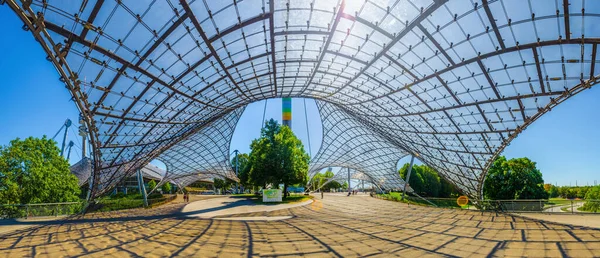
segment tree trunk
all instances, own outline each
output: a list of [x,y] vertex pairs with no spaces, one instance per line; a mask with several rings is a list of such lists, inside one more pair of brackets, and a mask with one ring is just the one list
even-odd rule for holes
[[284,198],[287,198],[287,193],[288,195],[287,190],[287,183],[284,183],[284,196],[283,194]]

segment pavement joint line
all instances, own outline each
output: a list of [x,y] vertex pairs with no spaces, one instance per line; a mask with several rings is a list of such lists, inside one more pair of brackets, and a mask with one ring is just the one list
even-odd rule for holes
[[569,229],[565,230],[565,231],[579,242],[582,242],[582,240],[578,237]]
[[[127,252],[135,256],[151,253],[153,247],[165,246],[167,255],[171,255],[175,252],[212,252],[217,255],[225,255],[231,252],[249,257],[258,256],[291,254],[325,256],[328,247],[344,256],[352,254],[359,256],[389,255],[394,254],[403,255],[425,252],[429,254],[465,256],[469,255],[486,256],[500,255],[510,250],[518,250],[543,254],[545,249],[566,256],[576,256],[580,249],[571,247],[569,243],[581,243],[594,253],[600,240],[600,229],[555,223],[502,213],[495,214],[485,213],[475,216],[469,211],[443,211],[431,213],[435,208],[424,207],[407,210],[397,205],[366,201],[334,199],[329,202],[323,210],[315,211],[304,206],[276,211],[239,214],[230,218],[245,216],[276,216],[293,214],[293,218],[283,221],[223,221],[215,219],[188,218],[162,213],[178,211],[174,210],[148,210],[143,213],[98,214],[79,220],[42,225],[34,230],[22,230],[20,234],[0,235],[0,242],[8,240],[5,247],[0,249],[0,256],[27,252],[20,255],[42,254],[58,248],[71,248],[80,255],[93,249],[92,254],[120,251],[127,246],[135,247]],[[108,246],[97,245],[94,238],[103,236]],[[204,228],[203,237],[195,236]],[[283,241],[269,241],[276,236]],[[307,241],[300,245],[293,241]],[[124,218],[118,216],[130,216],[135,218]],[[12,245],[17,249],[5,248]],[[382,226],[391,230],[381,230]],[[126,246],[117,247],[115,243]],[[214,223],[209,229],[208,223]],[[300,235],[301,239],[292,236]],[[299,234],[303,230],[306,234]]]

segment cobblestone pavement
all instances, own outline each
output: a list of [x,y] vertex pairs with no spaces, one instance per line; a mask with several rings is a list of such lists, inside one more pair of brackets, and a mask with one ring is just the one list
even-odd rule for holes
[[237,214],[232,217],[269,216],[292,216],[291,219],[276,221],[242,221],[190,218],[179,212],[184,204],[174,203],[151,209],[140,209],[127,212],[100,213],[60,222],[49,222],[45,225],[0,236],[0,257],[59,256],[117,256],[121,257],[134,256],[160,257],[167,256],[231,257],[286,256],[344,257],[371,256],[389,257],[456,256],[460,257],[469,256],[592,257],[600,257],[600,230],[524,219],[508,215],[484,212],[445,209],[417,206],[365,197],[326,196],[307,206],[268,212]]

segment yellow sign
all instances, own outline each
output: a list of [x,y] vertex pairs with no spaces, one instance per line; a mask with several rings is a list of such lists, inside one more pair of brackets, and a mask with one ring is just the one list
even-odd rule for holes
[[457,203],[459,206],[463,206],[467,205],[469,201],[467,196],[461,196],[457,198]]

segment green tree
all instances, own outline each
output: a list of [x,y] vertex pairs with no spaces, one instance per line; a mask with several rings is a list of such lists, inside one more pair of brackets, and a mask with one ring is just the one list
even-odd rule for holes
[[342,187],[342,185],[338,182],[334,180],[330,181],[326,184],[325,183],[329,180],[334,177],[334,173],[329,169],[323,173],[319,173],[315,174],[311,180],[311,184],[310,185],[315,189],[319,187],[323,191],[329,191],[332,189],[338,189]]
[[266,187],[268,183],[274,185],[284,184],[284,197],[287,196],[287,186],[297,184],[305,184],[307,180],[307,176],[309,157],[305,151],[301,141],[295,136],[289,127],[285,126],[280,126],[275,120],[269,119],[261,131],[261,137],[252,141],[250,148],[251,152],[249,158],[248,182],[253,185]]
[[551,185],[548,190],[548,194],[549,198],[555,198],[559,196],[559,188],[557,186]]
[[588,187],[578,187],[577,192],[577,198],[586,198],[587,192],[588,192],[590,188]]
[[164,183],[161,187],[163,193],[171,193],[172,187],[170,182],[165,182],[167,183]]
[[[323,185],[323,190],[326,191],[330,191],[330,189],[337,189],[341,188],[342,185],[338,182],[334,180],[332,180],[324,186]],[[324,178],[328,180],[334,177],[334,173],[330,170],[332,169],[328,169],[324,174]]]
[[[426,165],[413,165],[409,182],[410,187],[419,195],[431,197],[450,197],[457,194],[458,192],[452,184],[443,178],[432,168]],[[399,171],[400,176],[405,179],[409,168],[409,163],[406,163]]]
[[[409,185],[413,190],[419,194],[423,194],[425,191],[425,184],[421,175],[420,170],[421,172],[421,167],[418,165],[413,165],[413,167],[411,171],[411,176],[409,180]],[[408,169],[410,165],[411,164],[407,163],[403,165],[403,166],[399,171],[401,178],[405,179],[406,182],[406,180],[408,172]]]
[[227,179],[213,178],[214,186],[217,189],[221,189],[223,194],[227,189],[231,188],[231,187],[234,182],[234,181],[231,180],[226,178]]
[[[252,186],[252,185],[249,180],[249,155],[245,153],[240,153],[237,155],[238,159],[238,176],[241,185],[247,188]],[[232,170],[235,171],[236,162],[236,158],[235,156],[231,158],[231,162]]]
[[276,161],[278,159],[278,155],[275,150],[275,136],[281,129],[280,125],[275,120],[270,119],[261,130],[261,137],[253,140],[250,147],[251,151],[249,157],[249,164],[248,179],[249,183],[255,186],[261,186],[266,189],[267,184],[274,182],[275,175],[273,172],[277,166]]
[[316,174],[311,178],[310,183],[311,187],[313,187],[313,189],[316,189],[320,187],[320,186],[326,182],[326,179],[323,174],[319,172],[319,173]]
[[275,171],[276,178],[279,182],[284,184],[284,196],[287,197],[287,187],[296,184],[306,184],[307,180],[308,172],[309,157],[305,150],[301,141],[296,137],[288,126],[283,126],[279,132],[275,136],[275,150],[279,153]]
[[150,191],[154,189],[154,187],[155,189],[157,184],[154,179],[150,180],[148,183],[148,187],[147,191]]
[[437,173],[433,169],[428,166],[422,164],[421,169],[421,176],[423,179],[425,190],[428,196],[436,197],[440,197],[441,186],[440,179],[440,178]]
[[600,211],[600,186],[596,186],[591,188],[587,191],[585,198],[586,201],[581,209],[585,211],[597,212]]
[[23,140],[18,139],[12,140],[8,146],[0,147],[0,203],[7,204],[44,203],[79,201],[80,190],[77,177],[70,172],[69,165],[67,161],[59,155],[59,150],[54,141],[45,137],[41,138],[30,137]]
[[507,160],[504,156],[500,156],[493,163],[488,172],[484,185],[484,194],[486,198],[499,200],[504,199],[544,199],[548,196],[544,189],[544,183],[541,172],[536,168],[535,163],[527,158],[519,158]]

